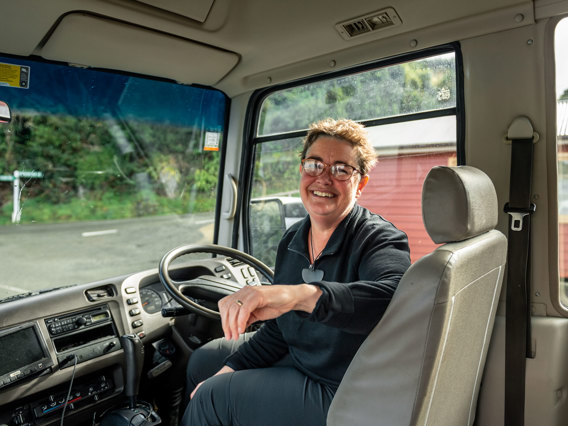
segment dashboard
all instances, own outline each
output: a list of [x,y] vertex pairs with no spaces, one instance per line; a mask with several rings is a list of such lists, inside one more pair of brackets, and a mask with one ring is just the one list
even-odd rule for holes
[[[195,336],[187,325],[188,312],[172,299],[160,282],[157,269],[147,271],[88,284],[66,287],[0,304],[0,425],[38,425],[59,424],[62,414],[75,419],[68,424],[96,424],[96,419],[123,400],[125,362],[120,336],[136,334],[148,349],[172,338],[182,355],[172,360],[160,358],[157,365],[145,362],[144,378],[157,376],[174,362],[186,362],[193,345],[204,340]],[[186,283],[203,276],[230,281],[238,286],[260,284],[259,276],[253,268],[235,259],[218,257],[204,260],[193,260],[171,269],[170,274],[174,280]],[[172,316],[163,316],[162,311],[178,312]],[[156,351],[146,350],[147,355]],[[216,300],[207,300],[210,305]]]

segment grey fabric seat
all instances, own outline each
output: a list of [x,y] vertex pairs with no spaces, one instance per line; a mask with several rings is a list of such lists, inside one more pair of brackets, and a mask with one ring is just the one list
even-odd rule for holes
[[488,176],[475,167],[435,167],[429,173],[423,186],[422,203],[424,225],[434,242],[444,244],[412,265],[404,275],[384,317],[364,342],[347,371],[330,408],[327,425],[332,426],[405,426],[409,425],[458,426],[472,425],[474,419],[478,394],[504,273],[507,245],[505,236],[493,228],[497,225],[498,205],[494,187]]

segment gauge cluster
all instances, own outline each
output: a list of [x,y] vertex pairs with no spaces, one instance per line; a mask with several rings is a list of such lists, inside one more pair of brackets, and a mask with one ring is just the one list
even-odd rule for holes
[[165,292],[162,290],[155,289],[154,286],[141,288],[139,291],[142,308],[147,314],[152,314],[160,312],[162,308],[166,302],[165,298],[166,296]]

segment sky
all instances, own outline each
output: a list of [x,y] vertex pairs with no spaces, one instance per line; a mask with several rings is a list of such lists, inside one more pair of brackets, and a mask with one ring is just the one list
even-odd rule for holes
[[557,26],[555,36],[556,68],[556,87],[558,96],[568,89],[568,18],[564,18]]

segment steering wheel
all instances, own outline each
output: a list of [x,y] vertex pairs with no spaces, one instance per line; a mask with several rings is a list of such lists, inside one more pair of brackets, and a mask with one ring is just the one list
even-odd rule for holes
[[173,249],[164,255],[159,264],[159,278],[168,293],[182,306],[192,312],[214,319],[220,319],[219,311],[209,308],[183,294],[189,292],[217,300],[238,290],[244,286],[238,282],[210,275],[203,275],[194,279],[183,281],[174,281],[170,274],[170,264],[176,259],[184,255],[195,253],[210,253],[224,256],[239,260],[261,272],[263,276],[267,278],[270,284],[273,282],[274,273],[272,269],[257,259],[241,251],[227,247],[211,244],[195,244],[183,246]]

